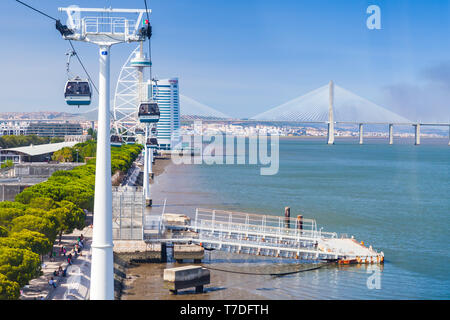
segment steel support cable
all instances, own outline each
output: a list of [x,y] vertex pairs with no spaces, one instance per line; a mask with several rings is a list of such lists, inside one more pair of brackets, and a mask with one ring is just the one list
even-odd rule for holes
[[98,95],[99,93],[98,88],[97,88],[92,80],[91,76],[90,75],[82,62],[80,57],[75,49],[71,40],[68,40],[72,49],[74,53],[74,54],[82,67],[84,71],[88,77],[89,80],[95,89],[97,93]]
[[17,0],[14,0],[17,2],[37,12],[55,21],[57,21],[59,20],[55,18],[29,5],[21,1]]
[[[97,87],[94,83],[91,77],[86,68],[82,62],[71,40],[69,38],[69,42],[74,54],[77,58],[78,61],[82,67],[88,78],[90,82],[99,95],[99,91]],[[19,0],[14,0],[17,2],[37,12],[42,15],[51,19],[57,22],[58,24],[59,20],[25,3]],[[115,119],[114,115],[113,115],[110,110],[110,114],[115,122]]]
[[[152,69],[152,62],[151,43],[151,35],[152,34],[148,35],[148,40],[149,54],[150,66],[149,70],[150,76],[151,96],[151,100],[153,100],[153,88]],[[148,30],[151,30],[150,21],[149,15],[148,12],[147,0],[144,0],[145,7],[146,11],[146,14],[148,22]]]
[[[97,93],[99,92],[97,88],[93,82],[88,72],[77,53],[70,39],[69,42],[76,57],[89,79],[89,80],[94,87]],[[44,16],[57,22],[59,21],[59,20],[25,3],[19,0],[14,0],[17,2],[35,11]]]

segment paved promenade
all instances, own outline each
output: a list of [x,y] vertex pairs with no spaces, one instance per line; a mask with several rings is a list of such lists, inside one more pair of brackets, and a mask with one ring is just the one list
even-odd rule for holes
[[[21,290],[21,300],[85,300],[89,299],[90,276],[91,254],[92,228],[89,226],[81,231],[76,230],[71,234],[63,235],[61,245],[55,242],[54,249],[58,256],[51,262],[48,255],[44,257],[44,261],[42,267],[43,275],[36,279],[31,280],[30,283]],[[85,244],[81,254],[73,258],[72,266],[67,264],[67,256],[70,252],[74,257],[73,249],[77,239],[83,233]],[[63,269],[67,269],[66,277],[58,276],[54,276],[53,272],[59,268],[60,265]],[[67,249],[66,257],[59,255],[59,249],[63,244]],[[56,282],[56,288],[53,288],[48,282],[53,277]]]

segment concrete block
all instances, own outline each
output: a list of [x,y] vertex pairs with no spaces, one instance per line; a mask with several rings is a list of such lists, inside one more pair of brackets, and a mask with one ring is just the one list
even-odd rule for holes
[[185,267],[173,268],[164,270],[164,288],[169,289],[172,293],[176,294],[177,290],[186,288],[195,287],[197,293],[203,292],[203,286],[210,283],[210,272],[208,269],[198,266],[187,266]]

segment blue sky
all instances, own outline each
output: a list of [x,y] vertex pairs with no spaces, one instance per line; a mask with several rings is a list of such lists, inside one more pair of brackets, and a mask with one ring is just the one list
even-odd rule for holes
[[[182,93],[227,114],[239,117],[249,117],[269,109],[326,84],[332,79],[341,86],[413,120],[419,119],[425,121],[450,120],[450,40],[450,1],[414,1],[392,0],[386,1],[276,0],[148,0],[149,7],[153,10],[152,21],[154,36],[152,40],[154,72],[160,78],[179,76]],[[62,92],[66,78],[65,69],[65,53],[70,46],[54,28],[52,21],[31,11],[12,0],[2,0],[0,4],[0,68],[3,77],[0,87],[0,112],[13,111],[77,111],[64,104]],[[95,0],[88,1],[44,0],[23,0],[28,3],[65,22],[66,17],[57,11],[57,7],[75,4],[87,7],[144,7],[143,1]],[[75,43],[79,53],[96,82],[98,78],[97,47],[88,44]],[[112,93],[121,66],[135,45],[123,44],[112,48]],[[366,26],[366,9],[373,3],[381,8],[381,30],[369,30]],[[83,73],[74,63],[74,70]]]

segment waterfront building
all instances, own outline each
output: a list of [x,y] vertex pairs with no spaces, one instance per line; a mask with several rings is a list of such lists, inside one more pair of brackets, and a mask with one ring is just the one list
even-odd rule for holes
[[30,123],[27,132],[28,135],[35,135],[45,137],[56,137],[75,136],[79,136],[83,135],[83,130],[80,124],[78,123],[61,122],[57,123],[45,122],[40,122],[36,123]]
[[[172,141],[177,141],[179,137],[180,121],[180,116],[179,83],[178,78],[170,78],[172,79],[153,80],[153,99],[158,102],[160,113],[160,118],[157,124],[157,136],[159,149],[164,150],[170,150],[172,146]],[[148,84],[149,96],[151,96],[151,88],[149,82]]]
[[27,129],[29,124],[27,122],[19,121],[1,121],[0,124],[0,136],[15,135],[26,135],[27,133]]

